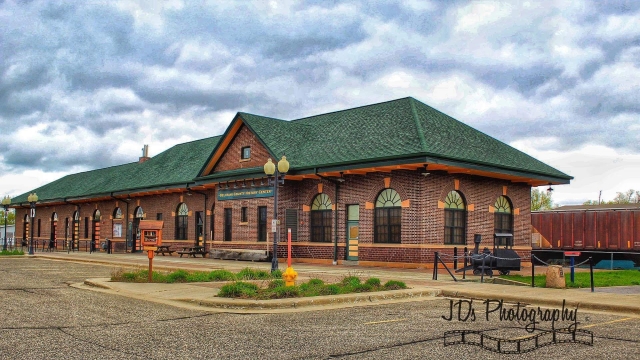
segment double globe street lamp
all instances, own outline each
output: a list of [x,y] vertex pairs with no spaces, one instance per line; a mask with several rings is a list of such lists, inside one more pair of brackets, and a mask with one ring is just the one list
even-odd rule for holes
[[27,199],[30,204],[31,213],[30,214],[31,219],[30,234],[29,252],[27,253],[30,255],[34,255],[33,241],[34,225],[36,210],[36,202],[38,201],[38,197],[36,193],[35,192],[31,194],[30,194]]
[[2,200],[2,205],[4,209],[4,234],[3,251],[7,251],[7,241],[8,243],[7,234],[7,218],[9,206],[11,204],[11,200],[9,196],[7,194]]
[[274,213],[272,223],[272,227],[274,231],[273,236],[273,251],[271,272],[278,270],[277,246],[278,242],[278,230],[279,226],[278,213],[278,188],[279,184],[284,184],[285,175],[289,169],[289,162],[286,160],[286,156],[282,156],[281,160],[277,164],[277,168],[270,157],[264,167],[264,171],[268,178],[268,185],[274,187],[273,194],[274,192]]

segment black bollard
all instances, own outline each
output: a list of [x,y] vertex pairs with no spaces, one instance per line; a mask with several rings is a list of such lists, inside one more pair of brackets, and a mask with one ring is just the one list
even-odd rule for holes
[[594,292],[594,287],[593,270],[593,258],[591,257],[589,258],[590,272],[591,288],[591,292]]
[[532,255],[531,258],[531,265],[532,271],[531,275],[532,277],[531,282],[531,286],[534,287],[535,287],[535,259],[534,261],[535,256]]
[[454,259],[453,264],[454,270],[457,270],[458,266],[458,262],[457,258],[458,254],[458,248],[456,247],[454,247],[453,251]]

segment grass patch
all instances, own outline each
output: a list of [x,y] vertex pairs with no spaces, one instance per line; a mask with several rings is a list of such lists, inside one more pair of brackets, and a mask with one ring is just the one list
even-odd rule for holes
[[[285,282],[279,279],[270,281],[265,288],[259,288],[250,294],[238,290],[234,287],[229,287],[235,291],[222,291],[217,295],[221,297],[263,299],[276,299],[300,297],[310,297],[326,295],[333,295],[377,291],[402,289],[407,288],[403,282],[397,281],[390,281],[382,286],[380,280],[376,278],[367,279],[363,284],[357,276],[347,276],[339,282],[335,284],[326,284],[320,279],[312,279],[297,286],[285,286]],[[235,284],[241,283],[237,281]]]
[[[177,270],[170,272],[158,272],[154,271],[152,277],[153,282],[164,283],[210,282],[211,281],[228,281],[251,280],[268,280],[281,278],[281,273],[277,272],[271,273],[267,271],[249,268],[245,268],[236,274],[226,270],[215,270],[210,272],[196,271]],[[111,281],[131,282],[148,282],[148,270],[142,269],[131,271],[127,271],[120,269],[112,272],[111,277]]]
[[4,250],[0,251],[0,256],[7,256],[20,255],[24,255],[24,252],[20,250],[15,249],[13,250]]
[[[594,272],[594,286],[597,287],[624,286],[640,285],[640,271],[634,270],[618,270],[616,271],[600,271]],[[565,271],[565,279],[567,288],[590,288],[590,272],[575,272],[575,282],[571,284],[569,271]],[[531,284],[531,276],[511,275],[501,275],[500,278]],[[545,287],[546,283],[546,275],[535,275],[535,287]]]
[[[297,286],[286,286],[279,271],[271,273],[268,271],[246,268],[235,274],[226,270],[215,270],[210,272],[178,270],[166,273],[153,271],[152,278],[153,283],[175,283],[221,281],[234,281],[221,287],[218,297],[254,299],[275,299],[301,297],[311,297],[316,296],[391,290],[406,289],[406,283],[392,280],[382,285],[379,278],[369,278],[363,283],[358,276],[346,276],[339,282],[335,284],[326,284],[322,279],[312,279]],[[148,282],[148,271],[144,269],[129,271],[118,269],[112,272],[111,277],[112,281],[144,283]],[[262,288],[253,283],[246,281],[255,281],[258,280],[265,280],[266,285]]]
[[256,295],[258,290],[258,286],[254,284],[240,281],[238,281],[233,283],[224,285],[220,290],[219,296],[223,297],[240,298],[250,298]]

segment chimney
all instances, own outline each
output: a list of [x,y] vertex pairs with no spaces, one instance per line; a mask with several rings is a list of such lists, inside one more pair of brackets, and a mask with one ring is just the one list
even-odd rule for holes
[[148,145],[144,145],[142,149],[142,157],[139,158],[139,163],[142,163],[150,159],[151,159],[148,155]]

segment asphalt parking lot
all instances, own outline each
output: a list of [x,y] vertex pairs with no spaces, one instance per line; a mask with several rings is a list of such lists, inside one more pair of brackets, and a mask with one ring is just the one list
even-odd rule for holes
[[[0,311],[0,358],[7,359],[237,359],[277,358],[282,359],[416,359],[471,358],[494,359],[502,358],[525,359],[535,358],[598,359],[637,358],[640,351],[640,318],[578,311],[579,328],[594,333],[593,347],[580,344],[558,344],[546,346],[521,355],[504,355],[470,345],[444,346],[444,332],[452,330],[478,330],[493,336],[512,339],[522,338],[529,335],[523,328],[527,323],[520,321],[501,321],[495,311],[487,322],[481,298],[474,301],[475,321],[457,322],[457,307],[452,322],[442,318],[450,315],[450,300],[442,298],[415,302],[342,309],[278,314],[240,314],[197,311],[70,287],[69,283],[76,283],[92,277],[107,277],[114,268],[107,266],[28,258],[2,258],[0,262],[0,295],[3,307]],[[550,328],[548,322],[540,322],[538,330]],[[467,307],[462,309],[461,316],[465,316]]]

